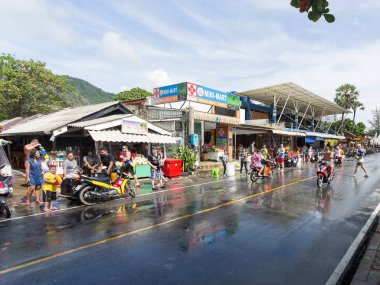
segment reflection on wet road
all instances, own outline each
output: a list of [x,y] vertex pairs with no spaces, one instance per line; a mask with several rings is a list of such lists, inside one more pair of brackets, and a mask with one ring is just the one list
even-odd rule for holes
[[[40,277],[34,275],[35,271],[58,284],[102,284],[106,283],[125,284],[125,277],[132,284],[195,284],[222,284],[283,283],[321,284],[326,281],[378,202],[380,193],[376,188],[379,180],[375,174],[368,178],[351,178],[352,166],[348,164],[337,171],[336,178],[331,185],[318,190],[314,178],[316,165],[275,174],[273,180],[263,180],[253,184],[245,176],[211,181],[201,180],[188,184],[169,185],[168,191],[141,196],[133,200],[120,200],[91,207],[80,207],[47,216],[39,215],[0,223],[0,283],[9,284],[37,283]],[[379,163],[374,156],[368,158],[368,167],[372,174],[379,173]],[[22,269],[13,268],[22,264]]]

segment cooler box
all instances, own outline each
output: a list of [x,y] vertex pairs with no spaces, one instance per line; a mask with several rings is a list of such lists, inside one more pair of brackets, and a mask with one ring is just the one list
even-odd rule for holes
[[163,170],[164,175],[171,178],[174,177],[182,176],[182,160],[180,159],[173,159],[169,158],[165,160]]

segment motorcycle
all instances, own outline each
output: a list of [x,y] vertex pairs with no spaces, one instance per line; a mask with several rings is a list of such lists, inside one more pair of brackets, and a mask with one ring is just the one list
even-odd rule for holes
[[67,178],[62,182],[61,189],[61,196],[71,199],[79,199],[80,202],[85,205],[92,205],[99,202],[121,198],[128,195],[132,198],[136,196],[136,190],[129,180],[129,172],[125,172],[125,168],[121,166],[120,170],[114,170],[117,174],[117,178],[114,183],[110,183],[110,178],[107,176],[90,177],[85,175],[80,174],[78,179]]
[[259,172],[259,168],[257,168],[252,165],[250,166],[251,168],[250,178],[252,182],[256,182],[259,179],[265,179],[263,178],[271,179],[272,176],[271,171],[272,169],[270,161],[269,163],[268,161],[264,167],[264,172],[262,176],[259,176],[258,174]]
[[334,163],[336,166],[342,165],[342,157],[341,156],[337,156],[336,158],[335,156]]
[[[11,212],[6,202],[6,198],[7,198],[9,194],[13,192],[13,188],[11,185],[10,181],[12,177],[8,175],[3,175],[3,172],[0,176],[0,215],[2,215],[6,218],[10,218],[11,216]],[[4,169],[5,165],[1,165],[3,166],[0,166],[0,169]]]
[[321,188],[323,186],[323,182],[324,183],[330,184],[334,177],[334,173],[333,172],[330,177],[330,173],[330,169],[326,162],[322,160],[322,161],[319,162],[319,166],[317,170],[317,184],[318,188]]
[[298,159],[295,157],[289,157],[286,159],[285,160],[284,166],[287,167],[296,167],[298,162]]

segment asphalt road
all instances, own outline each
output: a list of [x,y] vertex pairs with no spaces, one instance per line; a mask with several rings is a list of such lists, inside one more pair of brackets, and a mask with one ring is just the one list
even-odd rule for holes
[[47,215],[36,215],[32,212],[9,221],[0,221],[0,284],[324,284],[336,267],[380,200],[380,169],[379,154],[365,158],[370,177],[365,179],[361,173],[355,178],[350,177],[353,162],[346,162],[343,167],[337,168],[336,177],[331,185],[318,190],[316,186],[315,165],[287,170],[284,174],[276,173],[272,180],[261,180],[253,184],[245,176],[232,178],[209,180],[202,179],[189,183],[171,185],[167,191],[141,196],[135,199],[119,200],[91,207],[76,207]]

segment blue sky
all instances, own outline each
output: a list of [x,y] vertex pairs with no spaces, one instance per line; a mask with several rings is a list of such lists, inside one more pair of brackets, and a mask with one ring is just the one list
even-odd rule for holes
[[336,17],[335,24],[328,24],[322,19],[316,23],[310,22],[305,15],[290,6],[288,0],[241,0],[237,1],[215,0],[197,0],[105,1],[89,0],[85,1],[1,0],[0,21],[0,51],[13,54],[17,57],[44,61],[50,69],[59,74],[66,74],[85,79],[107,91],[116,92],[138,86],[150,90],[154,87],[184,81],[188,81],[224,91],[241,91],[291,81],[328,99],[333,99],[336,87],[348,82],[356,85],[366,106],[366,111],[358,113],[358,119],[367,122],[371,117],[370,111],[380,104],[378,70],[380,63],[380,22],[379,18],[380,0],[330,0],[330,9]]

